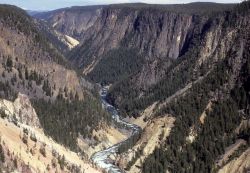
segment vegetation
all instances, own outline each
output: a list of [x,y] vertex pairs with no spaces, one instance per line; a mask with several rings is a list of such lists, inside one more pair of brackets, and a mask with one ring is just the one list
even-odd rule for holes
[[41,145],[40,149],[39,150],[39,152],[44,156],[42,157],[46,157],[46,145],[45,144]]
[[132,74],[133,74],[141,69],[141,64],[143,64],[143,57],[140,55],[138,55],[138,51],[136,49],[132,49],[124,48],[120,47],[120,48],[112,50],[104,55],[103,57],[91,73],[88,74],[88,78],[93,81],[98,82],[100,82],[106,84],[113,83],[119,80],[122,80]]
[[[163,109],[159,114],[160,115],[166,112],[176,116],[177,118],[175,125],[171,132],[170,136],[162,147],[155,150],[153,154],[145,161],[143,169],[144,173],[151,172],[162,172],[167,169],[172,172],[211,172],[215,169],[214,164],[219,155],[223,154],[225,147],[234,143],[238,136],[234,134],[234,130],[240,123],[240,117],[238,111],[244,105],[244,109],[248,111],[245,106],[250,104],[249,100],[250,96],[245,92],[246,96],[242,96],[242,90],[234,89],[230,97],[226,99],[222,98],[217,101],[213,102],[212,111],[206,113],[208,114],[204,125],[201,125],[199,121],[199,117],[205,108],[209,98],[209,93],[214,92],[225,83],[227,78],[225,75],[226,71],[223,66],[219,66],[223,69],[216,71],[214,71],[204,82],[193,87],[192,91],[185,96],[172,103]],[[190,130],[190,129],[194,125],[197,132],[197,138],[194,143],[187,143],[186,138]],[[249,98],[238,101],[234,98],[239,98]],[[163,149],[167,147],[167,151]]]
[[22,142],[27,145],[28,143],[28,135],[25,133],[24,133],[22,138]]
[[[93,129],[95,129],[102,123],[109,122],[109,115],[105,112],[103,110],[99,101],[90,94],[84,96],[84,100],[79,100],[78,93],[75,93],[67,88],[61,88],[57,97],[54,95],[55,85],[52,86],[49,74],[41,69],[31,68],[26,65],[35,62],[33,67],[37,67],[36,61],[39,59],[39,64],[43,61],[57,63],[65,66],[63,70],[71,68],[71,67],[61,54],[57,51],[47,38],[38,30],[37,25],[32,18],[27,15],[26,12],[16,7],[8,5],[0,5],[0,21],[2,29],[11,30],[17,35],[20,34],[25,37],[23,41],[28,40],[29,44],[25,44],[25,46],[30,45],[29,50],[25,48],[23,55],[18,55],[22,61],[18,61],[18,57],[10,56],[5,54],[1,55],[2,65],[4,68],[0,81],[0,96],[5,99],[12,100],[16,99],[16,90],[26,94],[31,98],[33,98],[32,102],[45,133],[53,138],[58,142],[74,150],[77,150],[77,140],[78,136],[88,137]],[[12,51],[12,45],[14,50],[17,49],[14,47],[15,41],[13,40],[7,40],[7,45]],[[29,136],[28,134],[24,134],[22,140],[27,144]],[[30,139],[35,142],[37,141],[36,137],[31,134]],[[42,88],[44,93],[40,92]],[[28,62],[27,64],[23,63]]]
[[37,142],[37,138],[36,138],[35,134],[32,133],[30,136],[30,139],[36,143]]
[[32,103],[38,115],[41,124],[44,129],[45,133],[50,136],[58,142],[72,149],[76,151],[77,147],[76,141],[80,134],[84,137],[89,137],[87,136],[91,134],[92,130],[97,128],[100,122],[109,122],[109,116],[102,108],[98,100],[86,95],[83,100],[66,100],[62,98],[59,98],[54,101],[36,100],[32,100]]
[[31,36],[34,42],[35,43],[36,43],[42,48],[44,52],[48,52],[52,58],[56,63],[60,64],[69,68],[71,67],[64,57],[53,47],[46,35],[41,34],[33,21],[33,19],[23,10],[17,7],[10,5],[0,5],[0,22],[7,26],[18,31],[19,33],[23,33],[27,36]]
[[[188,50],[174,62],[172,62],[171,66],[166,70],[164,76],[160,81],[148,88],[143,90],[135,85],[132,77],[128,77],[123,80],[117,82],[113,84],[109,92],[108,97],[109,102],[119,107],[122,115],[129,116],[138,116],[140,112],[150,105],[157,101],[163,101],[167,98],[186,86],[189,83],[191,83],[196,80],[200,77],[205,76],[208,71],[211,70],[210,62],[204,63],[197,69],[194,71],[195,68],[197,68],[196,64],[200,49],[204,45],[203,38],[203,34],[205,30],[209,30],[211,26],[211,21],[218,19],[211,18],[208,22],[203,28],[201,33],[196,31],[191,42],[189,43]],[[237,15],[234,11],[229,13],[228,12],[218,17],[225,18],[224,25],[225,30],[229,27],[235,27],[239,24],[236,16],[240,14],[241,15],[247,14],[247,2],[243,2],[241,6],[237,6]],[[239,10],[240,7],[244,9]],[[194,18],[195,21],[199,19]]]
[[17,94],[11,87],[8,81],[6,82],[1,82],[0,80],[0,98],[2,98],[10,100],[14,100],[16,98]]
[[[226,147],[234,143],[238,139],[243,139],[247,141],[249,146],[249,126],[237,135],[234,130],[239,126],[242,119],[249,119],[249,115],[250,97],[249,93],[250,83],[250,64],[250,53],[248,48],[250,44],[250,37],[249,32],[240,32],[243,34],[239,37],[245,40],[245,46],[243,54],[244,63],[241,68],[240,75],[237,79],[236,84],[232,90],[226,87],[231,79],[230,76],[234,75],[233,72],[233,65],[229,62],[236,56],[235,52],[231,51],[223,62],[219,63],[206,78],[199,83],[193,85],[190,91],[184,96],[170,103],[162,109],[158,111],[158,116],[164,115],[166,113],[173,114],[176,118],[175,125],[171,132],[169,137],[161,147],[156,149],[146,160],[143,165],[143,172],[148,173],[153,173],[164,172],[167,170],[171,172],[202,172],[206,173],[216,172],[216,168],[215,164],[220,155],[224,153]],[[206,111],[205,123],[203,125],[199,119],[201,114],[205,109],[209,101],[212,101],[212,105],[211,109]],[[191,126],[198,135],[193,143],[189,142],[185,139],[189,134]],[[232,156],[233,157],[240,154],[238,153]]]
[[[116,83],[112,86],[108,95],[109,101],[118,106],[121,110],[122,114],[135,117],[138,116],[139,112],[144,109],[148,106],[156,101],[162,101],[173,94],[180,89],[187,85],[187,83],[192,81],[205,74],[209,69],[203,70],[204,73],[196,74],[192,71],[195,66],[195,62],[197,61],[198,53],[200,46],[195,46],[201,43],[201,37],[198,32],[194,37],[193,42],[190,44],[194,46],[192,46],[187,53],[172,63],[165,73],[164,77],[158,82],[154,85],[147,89],[142,91],[142,90],[136,88],[132,82],[130,77],[128,77],[124,80],[120,81]],[[117,101],[120,96],[122,97],[122,101]],[[141,97],[137,97],[141,94],[139,93],[143,93]]]
[[58,162],[60,166],[60,169],[63,170],[64,170],[65,165],[66,166],[65,158],[64,154],[61,158],[61,156],[58,157]]
[[4,163],[5,161],[5,156],[3,148],[1,144],[0,145],[0,162]]
[[183,4],[174,4],[162,5],[152,4],[154,5],[149,4],[139,3],[133,4],[129,3],[125,4],[116,4],[109,6],[116,9],[118,8],[123,10],[123,13],[126,13],[126,11],[136,10],[145,11],[150,11],[150,12],[154,11],[167,12],[182,13],[199,15],[200,14],[209,14],[222,12],[227,10],[231,10],[236,5],[232,4],[222,4],[206,2],[193,2],[195,3]]

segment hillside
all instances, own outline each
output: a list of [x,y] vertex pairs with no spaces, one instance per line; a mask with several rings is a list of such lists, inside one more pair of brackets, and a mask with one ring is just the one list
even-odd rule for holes
[[[12,171],[17,170],[23,172],[38,172],[39,170],[46,171],[50,168],[52,172],[57,168],[57,172],[66,172],[70,170],[79,171],[79,164],[82,172],[85,164],[88,169],[87,173],[92,170],[98,172],[87,160],[83,161],[84,155],[84,150],[79,155],[78,139],[79,137],[91,139],[93,130],[97,131],[104,126],[109,129],[109,115],[102,108],[98,98],[95,93],[94,87],[87,89],[84,87],[84,83],[64,56],[53,44],[44,32],[41,32],[39,24],[24,11],[14,6],[6,5],[0,5],[0,74],[1,130],[1,158],[0,165],[1,171]],[[56,146],[56,150],[60,153],[53,168],[51,166],[51,158],[52,150],[46,147],[52,145]],[[39,149],[48,152],[48,157],[44,156],[38,154],[33,155],[31,149],[34,143],[36,150],[45,145],[45,149]],[[33,135],[40,136],[39,143],[31,141],[35,140]],[[65,167],[69,161],[67,169],[55,165],[63,163]],[[25,130],[25,134],[21,133]],[[26,128],[31,130],[26,131]],[[32,138],[30,143],[29,138]],[[19,134],[25,137],[19,136]]]

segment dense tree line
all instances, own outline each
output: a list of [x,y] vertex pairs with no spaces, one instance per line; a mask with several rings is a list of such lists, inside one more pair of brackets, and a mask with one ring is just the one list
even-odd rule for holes
[[90,72],[87,77],[91,80],[97,82],[101,82],[105,84],[113,83],[117,81],[122,80],[132,74],[140,70],[141,66],[142,63],[143,65],[143,56],[139,55],[137,50],[120,47],[116,49],[112,50],[105,54],[98,64],[96,66],[93,71]]
[[130,12],[129,11],[133,10],[137,10],[141,12],[149,12],[147,11],[153,12],[157,11],[164,12],[168,12],[183,13],[187,14],[200,15],[200,14],[205,15],[211,15],[215,13],[219,13],[224,11],[226,10],[230,10],[236,5],[232,4],[220,4],[205,2],[193,2],[195,3],[185,4],[174,4],[162,5],[152,4],[154,5],[149,4],[139,3],[132,4],[128,3],[129,4],[114,4],[110,6],[112,7],[110,8],[121,9],[122,13],[122,15],[127,15],[125,14]]
[[32,100],[32,103],[37,113],[42,126],[46,134],[50,136],[58,142],[76,151],[77,147],[76,139],[81,135],[84,137],[90,137],[92,130],[97,128],[100,122],[110,122],[110,116],[103,110],[99,101],[92,97],[86,95],[83,101],[75,99],[71,100],[71,101],[63,99],[64,98],[59,98],[54,101],[36,100]]
[[7,82],[1,82],[0,80],[0,98],[1,98],[9,100],[13,100],[17,97],[17,93],[12,89],[10,84],[7,80]]
[[[199,121],[199,117],[205,108],[209,98],[209,93],[224,84],[223,79],[226,78],[221,71],[217,71],[218,75],[214,74],[203,83],[194,87],[191,92],[184,97],[175,102],[172,103],[162,110],[164,112],[159,112],[159,116],[165,112],[177,116],[177,119],[169,137],[164,145],[154,151],[152,155],[148,157],[144,164],[143,172],[148,173],[148,172],[152,173],[163,172],[167,169],[171,172],[207,172],[209,173],[215,171],[214,164],[219,155],[223,154],[226,146],[228,146],[234,143],[238,136],[233,132],[240,123],[241,118],[238,112],[243,106],[246,112],[247,110],[247,104],[249,108],[249,93],[244,91],[245,96],[242,96],[242,91],[235,88],[232,92],[230,97],[226,99],[222,98],[214,102],[213,101],[212,111],[207,114],[204,125],[201,125]],[[194,125],[197,132],[197,138],[194,143],[189,143],[185,140],[190,131],[190,127]],[[222,83],[218,83],[218,86],[212,84],[216,81],[222,81]],[[248,101],[244,99],[242,101],[242,98],[248,98]],[[240,101],[234,98],[241,98]],[[250,136],[243,135],[247,138]],[[217,76],[221,76],[221,78],[215,77]]]

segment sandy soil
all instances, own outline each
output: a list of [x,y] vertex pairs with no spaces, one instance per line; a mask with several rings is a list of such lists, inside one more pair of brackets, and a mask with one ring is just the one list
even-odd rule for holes
[[65,35],[65,38],[66,42],[70,49],[71,49],[78,45],[79,43],[79,41],[67,35]]
[[135,124],[139,126],[143,129],[144,129],[147,124],[147,123],[148,122],[143,120],[148,120],[152,115],[154,110],[157,105],[158,102],[156,102],[154,103],[148,107],[142,112],[141,116],[137,117],[139,118],[128,117],[124,119],[126,121],[130,123]]
[[141,139],[137,142],[135,146],[127,152],[121,155],[120,162],[121,165],[126,165],[128,161],[130,161],[135,155],[136,151],[140,150],[141,149],[143,154],[137,159],[135,163],[128,172],[133,173],[139,173],[140,171],[139,166],[140,168],[141,164],[145,158],[153,152],[156,147],[160,145],[161,140],[165,140],[169,134],[171,130],[174,125],[175,118],[169,116],[166,116],[162,117],[156,118],[153,120],[148,122],[145,127]]
[[241,156],[231,161],[218,171],[218,173],[246,173],[248,169],[249,172],[250,170],[250,149],[249,147],[246,151],[241,154]]
[[212,103],[210,100],[206,107],[202,114],[201,113],[200,119],[200,123],[203,124],[205,123],[205,119],[207,115],[206,113],[207,111],[211,111]]
[[[1,140],[10,151],[12,153],[26,164],[33,168],[37,172],[48,172],[47,167],[47,165],[51,165],[51,162],[54,157],[52,155],[52,149],[55,149],[59,155],[64,156],[66,161],[70,164],[74,164],[79,166],[83,169],[88,173],[100,173],[90,165],[92,164],[85,163],[82,159],[81,161],[80,157],[75,153],[70,151],[64,147],[56,143],[51,139],[47,137],[43,134],[41,130],[29,127],[30,133],[35,133],[38,140],[36,143],[29,138],[27,145],[22,142],[21,136],[23,136],[23,131],[22,127],[26,127],[24,125],[20,128],[9,122],[0,118],[0,128]],[[39,150],[43,144],[46,144],[46,158],[39,152]],[[34,149],[35,153],[31,154],[30,149]],[[56,169],[51,169],[49,172],[55,172]],[[56,168],[60,171],[58,164]]]
[[127,138],[127,134],[121,132],[117,129],[113,127],[107,127],[103,130],[95,131],[94,130],[92,136],[96,138],[99,142],[97,144],[93,145],[91,145],[89,140],[85,139],[78,139],[78,143],[80,147],[88,156],[90,159],[90,156],[96,152],[97,152],[111,146],[120,142],[121,141],[126,139]]
[[217,161],[217,165],[220,166],[222,166],[222,164],[227,162],[230,156],[242,145],[246,145],[246,141],[242,139],[237,140],[234,144],[230,145],[232,146],[227,147],[224,154],[220,157],[221,159]]

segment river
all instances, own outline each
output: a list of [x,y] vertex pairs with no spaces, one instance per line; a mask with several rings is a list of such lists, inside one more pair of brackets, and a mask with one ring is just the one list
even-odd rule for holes
[[118,113],[117,109],[115,107],[108,103],[106,99],[108,91],[108,87],[102,87],[100,91],[100,95],[102,104],[105,110],[109,112],[111,115],[114,122],[121,127],[131,132],[131,134],[127,139],[116,144],[104,150],[97,152],[96,153],[92,155],[91,160],[100,168],[104,169],[106,172],[111,173],[124,173],[125,171],[120,169],[120,168],[113,163],[115,162],[108,157],[113,154],[117,154],[119,150],[120,149],[125,146],[127,146],[134,145],[141,132],[141,128],[138,126],[134,124],[129,123],[123,120]]

